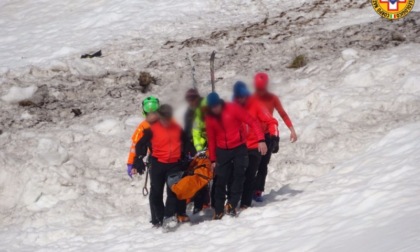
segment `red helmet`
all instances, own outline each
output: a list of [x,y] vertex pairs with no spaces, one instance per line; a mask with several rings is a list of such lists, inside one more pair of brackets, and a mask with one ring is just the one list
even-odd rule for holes
[[257,73],[254,78],[254,85],[257,90],[266,90],[269,82],[269,78],[267,74],[262,72],[261,73]]

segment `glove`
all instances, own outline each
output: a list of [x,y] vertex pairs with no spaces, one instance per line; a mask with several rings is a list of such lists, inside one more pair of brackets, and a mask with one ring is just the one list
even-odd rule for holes
[[272,136],[270,141],[271,143],[271,149],[273,154],[278,153],[279,149],[279,144],[280,138],[277,136]]
[[133,165],[129,164],[127,164],[127,173],[130,178],[132,178],[132,173]]
[[145,163],[143,161],[143,157],[141,156],[136,158],[135,158],[133,166],[133,169],[136,169],[139,174],[142,175],[143,175],[146,169]]

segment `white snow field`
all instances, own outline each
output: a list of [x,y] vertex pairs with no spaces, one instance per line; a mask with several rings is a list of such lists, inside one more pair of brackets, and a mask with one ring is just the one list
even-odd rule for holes
[[[368,2],[360,0],[324,1],[225,0],[203,1],[86,1],[76,0],[46,1],[2,0],[0,4],[0,251],[335,251],[403,252],[419,251],[420,243],[420,12],[414,12],[402,20],[392,22],[379,18]],[[233,82],[240,79],[250,82],[255,71],[266,71],[271,75],[271,90],[280,96],[299,134],[299,141],[294,144],[288,143],[288,130],[281,124],[281,148],[270,164],[265,201],[241,213],[237,219],[227,217],[220,221],[211,221],[211,209],[192,217],[192,223],[183,225],[175,232],[165,234],[149,225],[148,199],[141,195],[144,177],[127,178],[125,165],[132,132],[140,120],[140,101],[150,93],[177,106],[178,118],[184,113],[183,94],[191,84],[191,71],[185,54],[190,53],[197,66],[197,77],[202,94],[209,91],[209,54],[217,50],[216,64],[217,90],[228,100]],[[139,71],[149,72],[158,79],[147,94],[139,92]],[[286,68],[298,54],[306,55],[307,65],[298,69]],[[100,50],[104,53],[102,58],[80,59],[80,54]],[[80,109],[81,115],[76,117],[72,109]]]

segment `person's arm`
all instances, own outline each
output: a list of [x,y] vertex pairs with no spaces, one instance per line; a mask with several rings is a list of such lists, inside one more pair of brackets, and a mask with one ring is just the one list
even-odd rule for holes
[[279,98],[276,96],[273,98],[275,99],[274,103],[276,111],[277,111],[284,122],[289,129],[293,127],[293,125],[288,115],[284,109],[281,103]]
[[206,118],[206,126],[207,138],[209,153],[209,157],[212,163],[215,163],[216,161],[216,133],[214,127],[214,126],[209,118]]
[[253,118],[249,113],[238,105],[237,105],[234,112],[235,116],[243,123],[247,124],[255,133],[257,137],[258,141],[258,150],[262,155],[266,154],[268,149],[266,144],[263,130],[261,126],[258,122],[257,119]]
[[143,135],[144,130],[143,123],[141,123],[136,129],[133,134],[132,137],[132,143],[130,148],[129,157],[128,155],[127,165],[133,165],[136,154],[136,145]]
[[257,115],[259,120],[265,124],[268,128],[270,136],[278,136],[278,122],[269,112],[262,104],[258,109],[258,113]]
[[194,118],[194,110],[188,108],[184,116],[184,129],[186,133],[186,134],[187,139],[190,135],[191,136],[192,127]]
[[143,174],[145,170],[145,165],[143,161],[143,158],[147,155],[148,149],[150,145],[153,134],[150,128],[144,130],[142,138],[138,141],[135,148],[136,152],[136,154],[133,165],[133,169],[135,169],[136,170],[132,173],[138,172],[141,174]]
[[249,114],[246,110],[235,104],[235,107],[234,116],[243,123],[247,124],[255,133],[259,142],[263,142],[265,141],[264,134],[263,130],[257,120]]
[[288,115],[284,109],[281,103],[279,98],[276,95],[275,97],[275,108],[279,114],[286,125],[289,129],[291,133],[290,138],[290,140],[292,143],[297,141],[297,135],[294,128],[292,123]]
[[186,132],[180,127],[181,133],[181,140],[180,138],[181,144],[181,157],[185,157],[188,153],[186,152],[188,151],[187,148],[187,144],[186,144],[188,140],[188,137]]

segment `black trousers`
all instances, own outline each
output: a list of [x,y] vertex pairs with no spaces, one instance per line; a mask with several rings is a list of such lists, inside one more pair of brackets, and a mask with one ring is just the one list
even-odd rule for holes
[[252,199],[256,184],[256,174],[259,168],[260,163],[262,155],[261,154],[258,150],[259,149],[249,149],[248,152],[249,164],[246,170],[245,175],[245,179],[243,191],[241,201],[241,207],[250,207],[252,203]]
[[151,166],[150,173],[151,186],[149,198],[152,219],[151,223],[155,225],[163,222],[164,217],[171,217],[175,215],[175,213],[185,211],[184,206],[186,201],[179,201],[169,187],[167,185],[167,196],[165,205],[163,202],[163,198],[165,185],[167,181],[168,176],[172,174],[183,170],[179,163],[170,163],[168,164],[159,162],[156,158],[151,158]]
[[266,154],[267,155],[262,156],[261,159],[258,169],[258,170],[255,182],[255,191],[264,191],[265,189],[265,184],[268,171],[268,165],[270,161],[272,153],[272,147],[271,140],[269,134],[266,134],[265,137],[266,145],[268,146],[268,150]]
[[194,200],[194,208],[197,209],[202,209],[204,204],[208,204],[210,202],[209,187],[208,185],[206,186],[197,192],[197,193],[194,197],[193,202]]
[[229,187],[228,203],[236,208],[239,202],[243,192],[243,187],[245,179],[245,171],[248,165],[248,153],[246,145],[241,145],[233,149],[227,150],[218,148],[216,151],[216,160],[217,164],[216,171],[216,175],[214,195],[215,203],[214,205],[216,214],[220,214],[224,212],[224,206],[226,201],[227,191],[227,187]]

